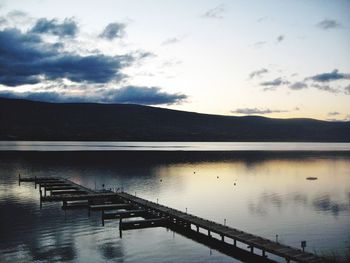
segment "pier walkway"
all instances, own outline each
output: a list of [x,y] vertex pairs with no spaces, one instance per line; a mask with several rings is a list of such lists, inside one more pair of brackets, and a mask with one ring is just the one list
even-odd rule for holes
[[[54,177],[41,177],[21,178],[19,175],[19,183],[24,182],[34,182],[35,186],[39,185],[40,199],[40,207],[45,202],[63,202],[62,209],[68,209],[77,207],[82,208],[86,208],[90,211],[97,210],[102,211],[102,223],[104,226],[105,220],[120,219],[120,230],[162,226],[180,228],[182,232],[206,233],[206,239],[213,239],[213,241],[221,241],[226,246],[231,245],[233,249],[237,247],[239,243],[244,244],[249,248],[249,252],[255,256],[260,256],[261,260],[265,262],[274,262],[267,259],[267,253],[273,254],[283,258],[288,262],[312,263],[325,262],[324,258],[318,256],[314,254],[267,239],[227,226],[186,213],[124,192],[118,192],[106,191],[98,192],[82,186],[64,178]],[[131,218],[133,217],[138,218],[142,217],[144,220],[123,221],[123,218]],[[48,196],[46,192],[52,193]],[[259,251],[260,255],[255,253]]]

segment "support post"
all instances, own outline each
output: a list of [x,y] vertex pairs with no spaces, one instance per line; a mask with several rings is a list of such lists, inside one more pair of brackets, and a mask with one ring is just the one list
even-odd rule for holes
[[104,210],[102,210],[102,217],[101,215],[102,219],[102,226],[104,226]]
[[40,210],[42,207],[42,192],[41,188],[39,192],[40,194]]

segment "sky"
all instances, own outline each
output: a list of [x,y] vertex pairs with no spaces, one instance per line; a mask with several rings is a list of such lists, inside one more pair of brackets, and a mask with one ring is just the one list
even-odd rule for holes
[[143,1],[129,0],[70,1],[36,0],[0,0],[0,97],[19,98],[51,102],[133,103],[203,113],[240,116],[247,115],[258,115],[277,118],[313,118],[332,121],[350,121],[350,0],[229,0],[223,1],[205,0],[191,1],[147,0]]

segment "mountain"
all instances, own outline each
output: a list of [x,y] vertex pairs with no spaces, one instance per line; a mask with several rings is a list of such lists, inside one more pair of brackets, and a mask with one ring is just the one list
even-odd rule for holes
[[64,103],[48,103],[23,100],[0,98],[0,140],[102,140],[109,141],[122,140],[145,141],[304,141],[333,142],[350,142],[350,122],[330,122],[311,119],[278,119],[255,116],[248,116],[242,117],[213,115],[165,109],[155,107],[127,104]]

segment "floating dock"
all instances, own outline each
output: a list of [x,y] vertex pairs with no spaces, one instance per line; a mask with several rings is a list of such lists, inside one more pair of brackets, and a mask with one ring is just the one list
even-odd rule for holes
[[[102,226],[108,220],[118,219],[120,231],[124,230],[153,227],[165,227],[178,230],[183,233],[201,238],[208,243],[222,244],[221,246],[228,250],[242,249],[238,247],[238,243],[246,245],[250,250],[242,252],[249,255],[253,261],[259,259],[259,262],[275,262],[267,257],[267,253],[284,258],[287,262],[314,263],[325,262],[325,259],[314,254],[267,239],[227,226],[211,221],[156,203],[152,202],[136,196],[123,192],[102,191],[102,192],[95,191],[75,183],[68,179],[57,177],[31,177],[21,178],[19,175],[19,184],[22,182],[34,182],[35,187],[39,184],[40,200],[40,208],[43,202],[63,202],[62,209],[87,208],[90,216],[90,211],[102,211]],[[130,221],[123,221],[123,218],[144,218]],[[46,195],[48,191],[51,195]],[[260,254],[255,253],[259,250]]]

